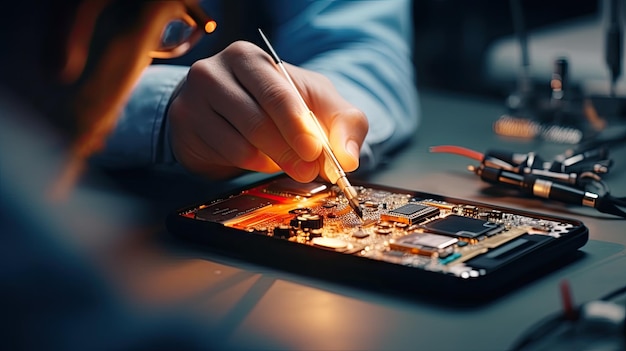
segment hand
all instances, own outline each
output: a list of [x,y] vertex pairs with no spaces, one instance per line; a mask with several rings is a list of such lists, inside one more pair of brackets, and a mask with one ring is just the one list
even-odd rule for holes
[[[170,120],[172,149],[177,160],[189,170],[215,178],[222,178],[232,176],[244,170],[263,172],[275,172],[281,169],[297,181],[308,182],[323,174],[322,159],[322,146],[315,126],[290,85],[270,56],[260,48],[251,43],[240,41],[232,44],[217,55],[198,61],[193,64],[179,93],[171,103],[168,115]],[[348,172],[357,169],[359,152],[368,128],[368,123],[364,114],[341,97],[328,79],[319,74],[285,63],[287,69],[306,102],[326,130],[331,146],[344,170]]]

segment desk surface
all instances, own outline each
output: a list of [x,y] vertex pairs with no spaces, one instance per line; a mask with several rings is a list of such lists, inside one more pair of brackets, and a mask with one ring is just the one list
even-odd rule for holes
[[[626,282],[625,232],[624,221],[589,210],[515,197],[495,197],[485,191],[486,185],[465,168],[471,161],[454,155],[432,154],[427,151],[429,146],[447,144],[459,145],[482,151],[491,148],[500,148],[522,152],[535,151],[548,157],[564,150],[568,146],[543,144],[535,141],[504,140],[491,133],[491,123],[504,111],[501,102],[426,92],[421,95],[423,120],[413,143],[396,155],[384,168],[369,178],[370,182],[554,214],[581,219],[590,229],[590,242],[581,249],[585,254],[583,258],[491,303],[473,308],[456,308],[429,304],[418,299],[410,301],[307,278],[215,255],[163,235],[147,240],[150,244],[135,258],[142,261],[141,272],[136,272],[132,287],[145,304],[182,306],[194,311],[205,325],[207,334],[214,335],[217,345],[228,349],[387,350],[423,349],[428,350],[501,350],[509,348],[524,331],[542,318],[562,308],[557,285],[563,278],[570,281],[575,302],[579,303],[600,297]],[[615,155],[614,175],[608,181],[615,195],[626,194],[626,185],[622,180],[626,170],[622,161],[626,152],[619,149]]]

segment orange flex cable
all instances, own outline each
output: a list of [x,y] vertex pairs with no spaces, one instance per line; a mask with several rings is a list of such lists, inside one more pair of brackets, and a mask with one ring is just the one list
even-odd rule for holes
[[441,145],[439,146],[433,146],[429,148],[429,152],[442,153],[447,153],[454,154],[462,156],[482,162],[484,158],[484,154],[477,151],[462,147],[458,146],[450,145]]

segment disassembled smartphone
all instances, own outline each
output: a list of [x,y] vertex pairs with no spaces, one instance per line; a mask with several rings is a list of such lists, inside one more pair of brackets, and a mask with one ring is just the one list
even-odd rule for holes
[[306,184],[296,182],[285,176],[278,176],[197,205],[176,211],[168,217],[167,226],[171,233],[208,245],[219,252],[297,273],[340,282],[353,283],[373,289],[407,294],[468,301],[486,299],[504,292],[508,287],[528,281],[555,264],[578,251],[588,240],[588,230],[581,221],[554,217],[403,189],[363,183],[355,185],[363,212],[363,219],[358,218],[337,186],[318,181]]

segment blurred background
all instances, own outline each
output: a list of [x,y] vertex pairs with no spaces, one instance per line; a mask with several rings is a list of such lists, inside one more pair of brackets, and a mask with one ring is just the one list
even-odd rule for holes
[[[418,1],[414,2],[416,61],[419,87],[470,93],[505,98],[515,87],[521,61],[521,56],[514,26],[512,7],[515,1],[463,0],[440,0]],[[604,55],[605,34],[610,0],[585,0],[581,1],[561,0],[517,0],[522,11],[523,24],[527,31],[530,71],[533,81],[540,86],[548,86],[556,57],[567,57],[569,65],[569,76],[571,84],[600,80],[608,85],[609,74]]]

